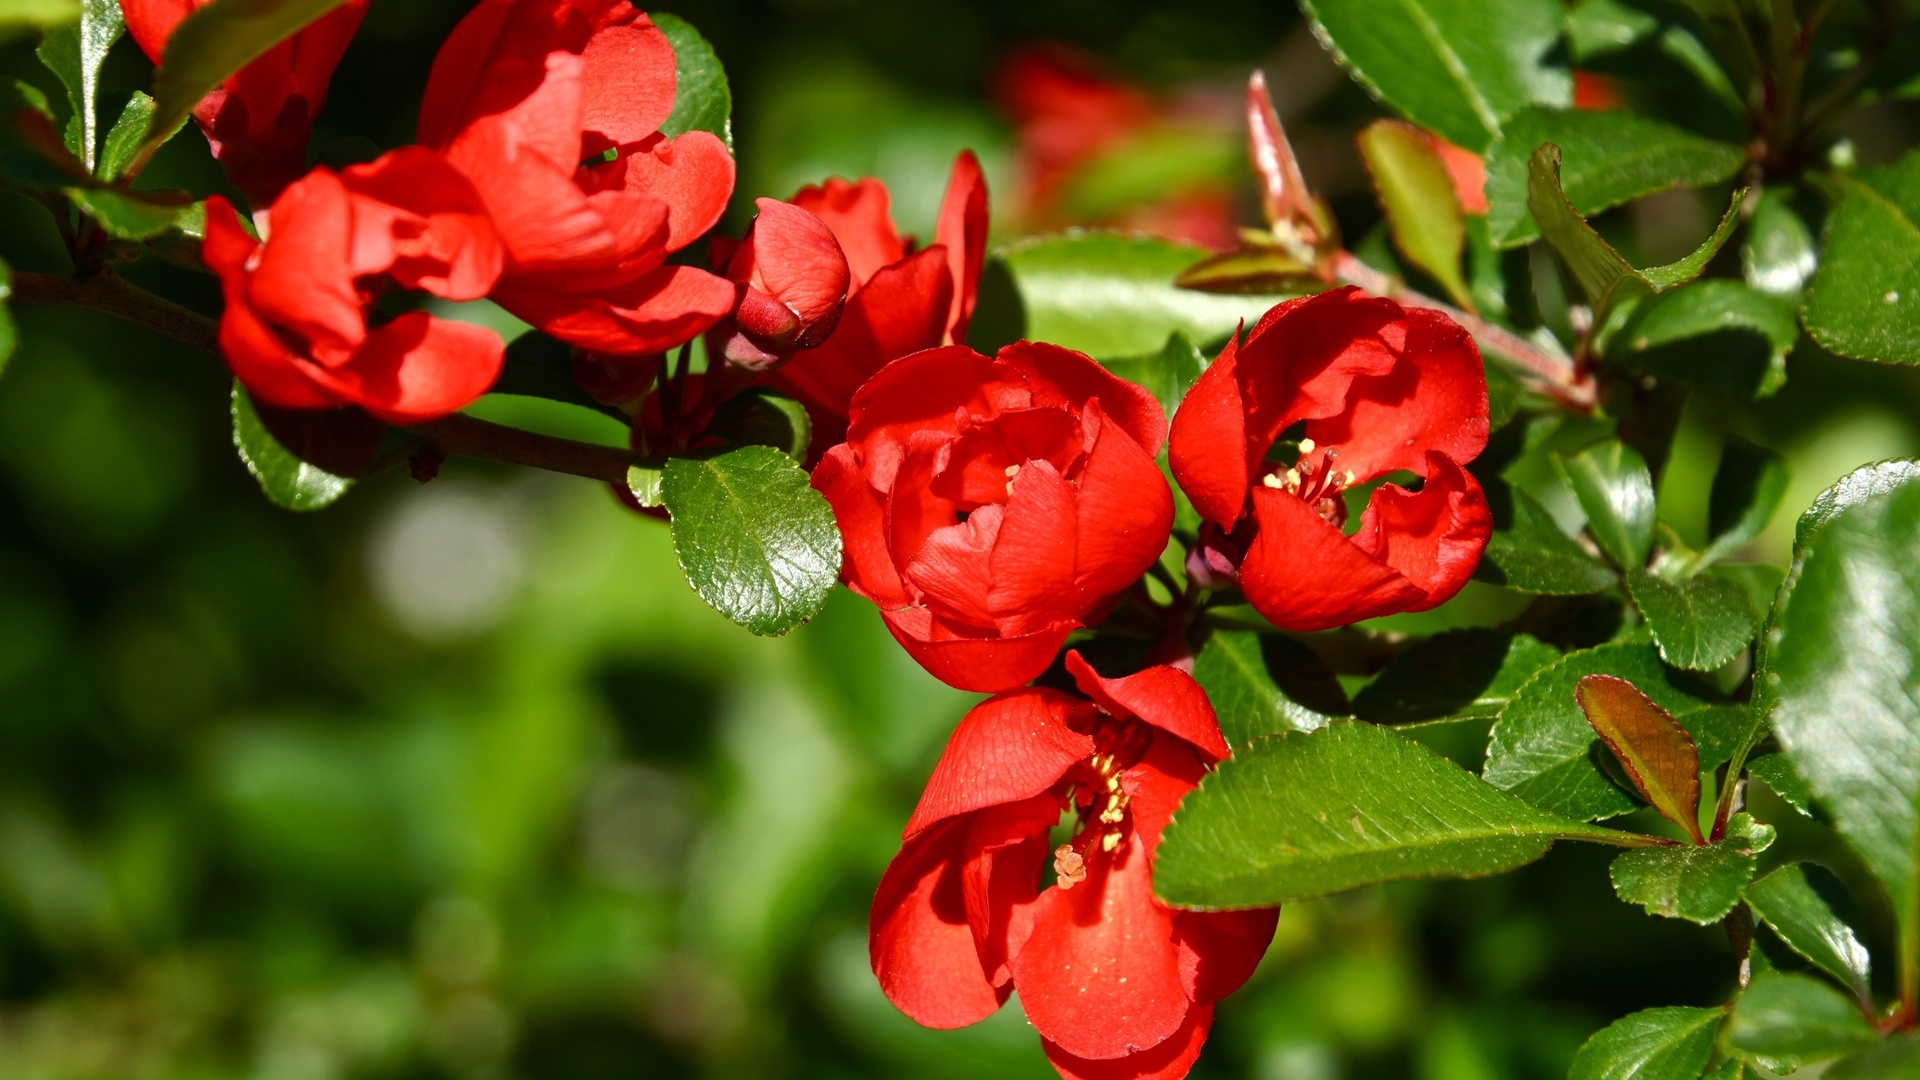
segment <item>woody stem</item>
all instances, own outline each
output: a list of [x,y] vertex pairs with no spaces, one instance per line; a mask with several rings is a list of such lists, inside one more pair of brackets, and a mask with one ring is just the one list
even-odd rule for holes
[[[636,456],[629,451],[521,430],[458,414],[401,428],[446,455],[500,462],[623,485]],[[111,314],[188,345],[212,352],[218,352],[218,324],[212,319],[139,288],[107,269],[75,277],[22,273],[13,277],[11,301],[18,304],[78,308]]]

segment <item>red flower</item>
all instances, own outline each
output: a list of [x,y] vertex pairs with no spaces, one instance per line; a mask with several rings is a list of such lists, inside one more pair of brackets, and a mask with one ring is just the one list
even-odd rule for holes
[[353,405],[390,422],[404,424],[452,413],[488,391],[504,359],[502,342],[491,331],[414,311],[372,328],[366,314],[388,280],[455,301],[484,297],[500,273],[503,253],[486,214],[466,179],[434,153],[414,146],[338,173],[320,167],[288,188],[271,206],[269,235],[264,245],[248,234],[233,208],[217,195],[209,201],[203,259],[221,278],[226,302],[219,333],[222,349],[234,374],[257,398],[273,405],[304,410]]
[[985,248],[988,208],[984,175],[971,151],[959,154],[953,166],[931,245],[916,252],[897,232],[889,215],[889,192],[881,181],[868,177],[852,183],[838,178],[801,190],[791,201],[826,223],[846,254],[852,288],[838,328],[824,343],[800,353],[775,373],[770,382],[805,403],[814,421],[817,445],[827,446],[840,441],[854,392],[884,365],[900,357],[939,345],[963,344],[975,303]]
[[[367,10],[370,0],[349,0],[242,68],[193,109],[194,117],[228,176],[254,209],[264,208],[307,169],[307,153],[313,120],[324,105],[328,83]],[[160,64],[170,34],[188,14],[212,0],[122,0],[127,31],[153,63]]]
[[728,281],[694,267],[666,263],[667,257],[707,232],[719,218],[732,191],[735,163],[719,138],[697,130],[669,139],[657,130],[674,108],[676,59],[664,34],[625,0],[483,0],[453,31],[436,58],[422,105],[419,141],[439,150],[473,182],[505,246],[508,262],[492,297],[504,307],[558,339],[611,355],[657,353],[693,338],[734,307],[735,289]]
[[[1192,677],[1165,665],[1117,679],[1103,679],[1074,652],[1067,665],[1088,701],[1052,689],[1024,688],[1000,694],[970,711],[952,736],[905,831],[905,842],[880,882],[869,927],[872,966],[889,998],[907,1015],[930,1027],[955,1029],[992,1014],[1015,989],[1055,1068],[1068,1079],[1181,1078],[1196,1060],[1218,1000],[1246,981],[1272,938],[1278,909],[1201,914],[1165,908],[1153,896],[1151,868],[1159,837],[1182,798],[1227,751],[1212,707]],[[1072,842],[1049,851],[1048,832],[1071,807],[1081,823]],[[1040,887],[1050,861],[1057,882]]]
[[[1491,533],[1492,518],[1481,487],[1462,466],[1483,450],[1489,433],[1487,390],[1479,353],[1467,332],[1438,311],[1408,307],[1347,287],[1280,304],[1267,313],[1237,349],[1232,341],[1189,391],[1173,420],[1170,459],[1175,477],[1205,520],[1232,534],[1230,547],[1245,551],[1238,577],[1250,603],[1273,624],[1296,631],[1320,630],[1397,612],[1428,610],[1455,595],[1471,574]],[[1389,482],[1374,491],[1356,534],[1347,536],[1344,491],[1405,469],[1422,480],[1417,492]],[[1267,460],[1281,434],[1304,421],[1299,458],[1292,467]]]
[[1132,585],[1164,550],[1173,517],[1171,494],[1153,459],[1164,440],[1165,417],[1151,393],[1112,375],[1086,356],[1053,345],[1019,342],[990,359],[960,345],[927,350],[888,364],[853,396],[847,441],[830,449],[813,473],[813,483],[832,503],[846,544],[845,582],[877,605],[898,641],[929,671],[958,688],[992,693],[1024,683],[1045,669],[1072,630],[1094,619],[1113,596]]
[[732,317],[717,332],[715,353],[751,370],[764,370],[829,338],[840,320],[850,281],[847,260],[832,230],[809,210],[763,197],[755,201],[759,212],[747,237],[727,253],[724,262],[728,278],[739,286],[740,298]]

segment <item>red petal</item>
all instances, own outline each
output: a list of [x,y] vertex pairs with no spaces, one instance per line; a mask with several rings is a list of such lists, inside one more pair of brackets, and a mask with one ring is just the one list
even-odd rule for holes
[[969,322],[975,306],[979,278],[984,258],[988,224],[988,194],[982,169],[972,151],[962,151],[955,161],[937,221],[934,244],[946,250],[953,290],[945,341],[954,344],[964,343]]
[[972,692],[991,693],[1007,690],[1032,680],[1046,670],[1071,632],[1080,625],[1075,621],[1064,621],[1023,636],[964,636],[925,608],[882,610],[883,619],[896,639],[924,669],[952,687]]
[[[634,242],[620,243],[618,238],[634,236],[640,231],[630,225],[617,234],[575,181],[575,165],[557,162],[540,153],[519,127],[501,118],[490,118],[474,124],[447,153],[449,160],[466,175],[485,203],[509,255],[508,280],[534,275],[567,276],[619,266]],[[657,236],[657,249],[663,257],[669,209],[663,204],[639,204],[651,211],[644,224],[646,235]]]
[[338,175],[321,167],[288,189],[271,210],[272,227],[246,284],[247,303],[269,324],[291,330],[309,343],[307,353],[322,364],[343,363],[367,336],[361,299],[353,278],[351,252],[354,236],[353,200]]
[[[1017,636],[1081,613],[1066,608],[1073,600],[1076,542],[1074,492],[1048,461],[1028,461],[1010,483],[1011,491],[991,554],[990,572],[985,582],[992,619],[1002,633]],[[974,512],[968,524],[997,508],[989,505]]]
[[1263,316],[1240,349],[1236,370],[1247,412],[1245,424],[1247,469],[1250,476],[1280,433],[1299,420],[1333,416],[1345,409],[1356,378],[1389,374],[1399,359],[1405,331],[1400,321],[1406,310],[1390,300],[1371,297],[1350,286],[1280,304]]
[[1238,380],[1236,335],[1189,389],[1173,417],[1168,458],[1174,476],[1198,512],[1205,519],[1228,527],[1238,521],[1245,507],[1249,488],[1249,469],[1246,450],[1245,409]]
[[485,296],[498,278],[504,265],[504,251],[480,200],[464,176],[437,153],[418,147],[408,147],[388,153],[371,163],[350,167],[342,173],[342,182],[355,196],[353,269],[356,274],[388,272],[403,286],[455,300],[473,300]]
[[1283,629],[1306,632],[1328,629],[1391,613],[1413,610],[1427,599],[1427,593],[1390,566],[1382,563],[1292,494],[1262,486],[1253,492],[1254,516],[1260,528],[1240,568],[1240,583],[1249,601],[1261,615]]
[[[980,508],[963,522],[933,529],[920,544],[911,548],[894,547],[896,555],[910,549],[913,553],[902,565],[903,579],[921,594],[921,602],[944,620],[985,630],[997,628],[990,596],[995,580],[993,569],[995,550],[1005,515],[1001,506],[994,505]],[[909,500],[906,495],[890,501],[895,507]]]
[[1422,470],[1429,477],[1418,494],[1388,483],[1376,489],[1354,543],[1390,566],[1427,594],[1417,605],[1402,610],[1424,611],[1451,598],[1464,586],[1478,562],[1492,531],[1492,517],[1486,498],[1476,480],[1452,459],[1433,452]]
[[1167,423],[1163,407],[1150,391],[1116,376],[1086,355],[1054,345],[1021,341],[1002,348],[995,358],[1028,374],[1035,405],[1066,404],[1078,411],[1097,399],[1106,414],[1125,430],[1150,458],[1158,454],[1166,439]]
[[970,815],[972,825],[966,842],[970,857],[963,871],[964,895],[981,965],[994,987],[1006,987],[1011,979],[1010,959],[1023,946],[1032,929],[1032,909],[1039,895],[1039,883],[1049,856],[1049,830],[1060,821],[1064,800],[1050,792],[1016,803],[998,806]]
[[[919,431],[913,435],[900,470],[900,497],[883,495],[887,544],[895,565],[904,569],[936,532],[959,527],[958,506],[935,490],[934,479],[946,466],[951,438],[938,431]],[[957,556],[959,544],[966,535],[977,535],[988,523],[983,519],[970,534],[963,531],[947,538],[943,543]],[[984,582],[979,584],[982,616],[975,624],[982,627],[991,626],[991,619],[984,617]],[[984,556],[990,537],[973,546]],[[998,527],[999,512],[989,516],[995,531]]]
[[1361,482],[1403,468],[1425,475],[1427,451],[1437,451],[1457,461],[1471,461],[1486,447],[1489,423],[1485,370],[1478,350],[1468,332],[1442,313],[1422,309],[1404,310],[1405,345],[1393,369],[1383,376],[1355,379],[1342,413],[1307,423],[1307,434],[1323,447],[1338,448],[1337,468],[1353,471]]
[[[165,44],[178,23],[200,5],[193,0],[123,0],[121,4],[127,31],[150,60],[158,64],[163,56]],[[199,0],[203,4],[211,0]]]
[[885,994],[901,1011],[925,1026],[944,1029],[963,1027],[988,1017],[1005,1001],[1007,989],[996,990],[987,979],[978,956],[962,890],[962,865],[969,822],[956,819],[907,842],[883,875],[871,910],[869,943],[871,964]]
[[[417,142],[430,147],[446,147],[470,125],[482,118],[526,109],[528,100],[549,91],[552,78],[571,80],[575,104],[570,116],[557,117],[559,122],[529,135],[556,141],[556,163],[578,162],[581,115],[578,85],[584,78],[584,64],[579,57],[600,27],[631,20],[635,15],[625,0],[482,0],[450,33],[435,58],[423,98]],[[556,67],[549,62],[557,59],[565,61]]]
[[626,165],[625,186],[665,203],[669,208],[666,250],[677,251],[712,229],[723,214],[735,184],[735,161],[722,142],[709,132],[691,131],[670,140],[664,139],[642,146],[621,159]]
[[316,370],[314,377],[344,398],[389,423],[406,424],[437,418],[458,411],[487,392],[499,375],[505,347],[494,332],[477,326],[435,318],[423,312],[409,312],[372,332],[349,364],[333,370]]
[[842,443],[829,450],[812,472],[812,486],[826,497],[832,507],[843,537],[845,556],[842,577],[854,591],[884,608],[905,606],[907,598],[884,539],[884,507],[878,494],[864,481],[851,448]]
[[[759,213],[748,241],[735,255],[734,266],[751,265],[753,282],[782,302],[805,324],[818,323],[833,314],[844,301],[850,284],[847,262],[831,230],[816,216],[796,206],[763,197],[756,200]],[[731,267],[728,276],[744,281]]]
[[1192,744],[1184,740],[1160,736],[1157,732],[1140,762],[1122,772],[1123,787],[1130,800],[1128,809],[1135,837],[1151,855],[1156,849],[1161,835],[1185,796],[1201,782],[1209,767]]
[[1238,989],[1254,973],[1272,940],[1280,911],[1276,908],[1229,912],[1181,912],[1175,916],[1174,930],[1181,951],[1181,972],[1188,993],[1196,1003],[1213,1003]]
[[1480,156],[1450,142],[1428,131],[1427,139],[1440,158],[1448,174],[1463,212],[1482,216],[1488,213],[1489,207],[1485,192],[1486,174],[1484,162]]
[[671,113],[676,95],[676,57],[667,37],[642,13],[629,24],[606,26],[594,34],[584,50],[583,94],[584,110],[581,126],[586,136],[583,148],[583,157],[609,148],[629,146],[654,134]]
[[283,407],[301,409],[323,408],[340,404],[339,399],[313,383],[275,332],[246,304],[247,264],[260,245],[239,223],[235,209],[223,198],[215,195],[208,200],[206,233],[202,249],[203,261],[221,280],[225,302],[219,332],[221,350],[234,374],[258,400]]
[[1066,666],[1080,689],[1112,716],[1137,718],[1191,744],[1216,761],[1224,760],[1230,751],[1220,731],[1217,717],[1204,691],[1190,674],[1167,665],[1150,667],[1135,674],[1111,679],[1100,676],[1075,650],[1067,653]]
[[861,287],[880,271],[905,257],[905,248],[890,219],[888,190],[882,181],[869,177],[853,182],[836,177],[828,179],[823,185],[804,187],[792,198],[791,203],[814,214],[828,225],[844,253],[855,285]]
[[1105,416],[1098,399],[1088,401],[1081,423],[1097,434],[1085,464],[1075,478],[1078,546],[1075,588],[1078,605],[1085,610],[1130,586],[1159,559],[1166,547],[1175,515],[1172,495],[1163,474],[1145,450]]
[[965,346],[951,346],[915,353],[885,366],[862,386],[851,402],[847,441],[857,448],[870,482],[880,491],[891,491],[912,434],[925,430],[958,434],[957,413],[979,420],[990,419],[1002,409],[1027,407],[1030,396],[1023,384],[1007,378],[1010,372]]
[[1075,1057],[1054,1043],[1043,1039],[1043,1046],[1050,1062],[1064,1080],[1181,1080],[1186,1077],[1199,1057],[1209,1031],[1214,1011],[1211,1004],[1190,1007],[1181,1027],[1164,1041],[1151,1049],[1117,1058],[1097,1060]]
[[736,289],[724,279],[687,265],[664,265],[630,284],[583,295],[504,283],[495,289],[494,299],[512,313],[559,339],[593,351],[632,355],[663,352],[693,339],[725,315],[735,301]]

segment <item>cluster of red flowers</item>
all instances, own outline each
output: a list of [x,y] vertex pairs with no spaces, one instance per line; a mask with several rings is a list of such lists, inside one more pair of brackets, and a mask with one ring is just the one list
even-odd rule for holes
[[[844,537],[846,585],[875,604],[898,641],[930,672],[956,687],[991,694],[954,732],[876,894],[871,925],[872,966],[891,1000],[922,1024],[949,1028],[982,1020],[1016,990],[1054,1065],[1066,1078],[1180,1078],[1198,1057],[1217,1001],[1250,977],[1274,931],[1276,911],[1197,913],[1166,908],[1153,895],[1154,851],[1179,802],[1230,749],[1192,668],[1186,602],[1168,608],[1169,633],[1138,672],[1105,678],[1068,645],[1070,636],[1103,623],[1168,551],[1176,505],[1159,454],[1205,523],[1185,556],[1194,590],[1236,588],[1275,625],[1305,632],[1444,603],[1465,584],[1492,529],[1486,498],[1466,468],[1489,436],[1485,376],[1473,340],[1448,318],[1343,288],[1282,304],[1228,344],[1169,421],[1158,399],[1080,352],[1024,341],[987,358],[964,345],[986,248],[987,190],[971,153],[957,160],[932,244],[917,251],[891,224],[887,189],[874,179],[809,186],[787,202],[764,199],[745,239],[710,243],[710,271],[667,258],[710,232],[732,194],[735,164],[722,141],[704,132],[662,134],[676,98],[676,57],[663,32],[625,0],[482,0],[447,40],[430,74],[416,144],[344,170],[303,169],[306,128],[365,3],[345,5],[242,73],[196,114],[254,213],[262,241],[225,201],[212,200],[204,256],[226,287],[221,342],[234,373],[260,400],[290,408],[356,407],[397,424],[448,414],[488,391],[504,354],[492,333],[413,309],[389,318],[375,310],[390,286],[455,301],[487,297],[573,348],[582,387],[659,427],[662,353],[705,334],[709,403],[760,380],[804,403],[817,431],[813,483],[832,505]],[[154,54],[187,5],[127,2],[138,39]],[[1050,847],[1049,834],[1070,811],[1079,823],[1071,842]],[[1349,533],[1349,497],[1364,508]]]

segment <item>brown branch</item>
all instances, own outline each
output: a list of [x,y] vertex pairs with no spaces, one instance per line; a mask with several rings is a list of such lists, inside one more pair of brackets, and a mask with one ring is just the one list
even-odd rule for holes
[[[636,456],[629,451],[540,434],[457,414],[403,428],[443,454],[513,464],[623,485]],[[218,353],[218,325],[213,319],[141,289],[106,269],[80,278],[24,273],[14,275],[12,301],[19,304],[76,308],[108,313],[199,349]]]

